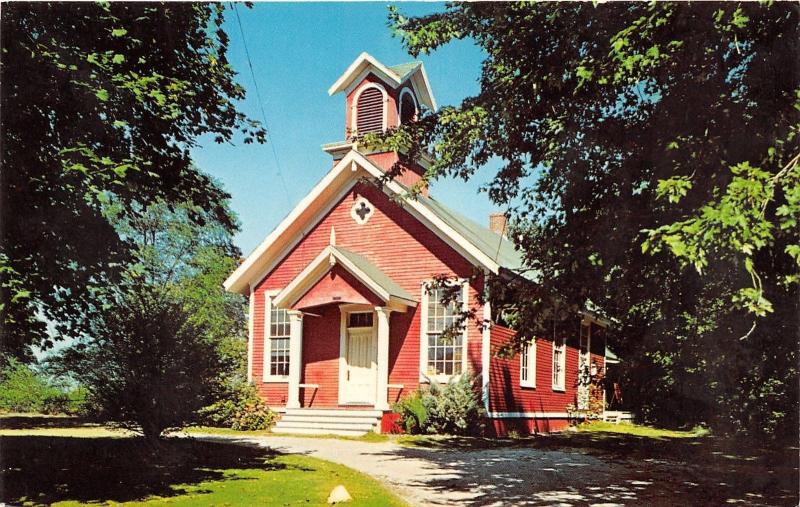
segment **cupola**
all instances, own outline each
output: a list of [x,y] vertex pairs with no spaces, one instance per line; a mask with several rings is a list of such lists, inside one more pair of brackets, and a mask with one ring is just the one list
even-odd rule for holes
[[[417,119],[424,109],[436,110],[437,106],[422,62],[413,62],[392,66],[386,66],[364,51],[357,58],[329,89],[329,96],[342,92],[345,96],[345,140],[322,147],[333,156],[334,162],[342,158],[357,142],[359,137],[367,133],[382,132]],[[402,183],[411,186],[419,180],[426,164],[424,160],[403,167],[403,171],[395,178]],[[397,153],[387,152],[378,153],[372,152],[364,154],[386,171],[395,167],[399,160]]]
[[329,95],[344,92],[346,99],[345,134],[347,140],[371,132],[379,132],[395,127],[404,122],[413,121],[424,108],[435,110],[436,106],[422,62],[414,62],[387,67],[365,52],[358,57],[329,89]]

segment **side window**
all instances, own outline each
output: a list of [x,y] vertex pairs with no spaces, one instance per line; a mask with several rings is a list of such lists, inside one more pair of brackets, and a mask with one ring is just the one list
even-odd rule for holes
[[566,361],[565,338],[555,338],[553,342],[552,388],[555,390],[565,390],[565,375]]
[[265,380],[281,380],[287,378],[289,374],[289,359],[290,325],[287,311],[284,309],[275,308],[267,298],[268,311],[269,313],[269,324],[267,328],[265,348],[265,369],[264,374]]
[[536,342],[535,340],[524,346],[520,354],[520,385],[523,387],[536,387]]
[[440,288],[433,288],[425,291],[423,298],[426,312],[423,321],[424,371],[428,377],[438,380],[444,380],[448,377],[463,373],[464,355],[464,333],[458,332],[445,334],[444,330],[457,329],[462,325],[460,321],[463,304],[463,290],[459,290],[454,301],[445,302],[443,296],[445,291]]

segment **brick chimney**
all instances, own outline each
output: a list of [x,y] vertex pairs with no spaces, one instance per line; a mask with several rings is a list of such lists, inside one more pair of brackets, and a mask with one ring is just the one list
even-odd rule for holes
[[492,231],[501,236],[506,237],[507,235],[507,216],[503,213],[489,213],[489,227]]

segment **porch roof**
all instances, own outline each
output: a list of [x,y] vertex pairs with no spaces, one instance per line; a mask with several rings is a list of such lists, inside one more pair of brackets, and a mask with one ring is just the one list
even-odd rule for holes
[[404,308],[410,306],[415,307],[418,303],[416,299],[387,275],[363,256],[340,247],[329,245],[299,274],[275,298],[273,302],[276,306],[287,308],[292,306],[337,264],[351,274],[389,306]]

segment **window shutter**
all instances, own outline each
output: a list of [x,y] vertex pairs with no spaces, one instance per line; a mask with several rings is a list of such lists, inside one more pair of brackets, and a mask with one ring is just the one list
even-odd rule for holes
[[370,132],[382,132],[383,128],[383,119],[384,105],[382,92],[376,88],[368,88],[360,94],[357,104],[357,116],[356,129],[359,134],[364,134]]

